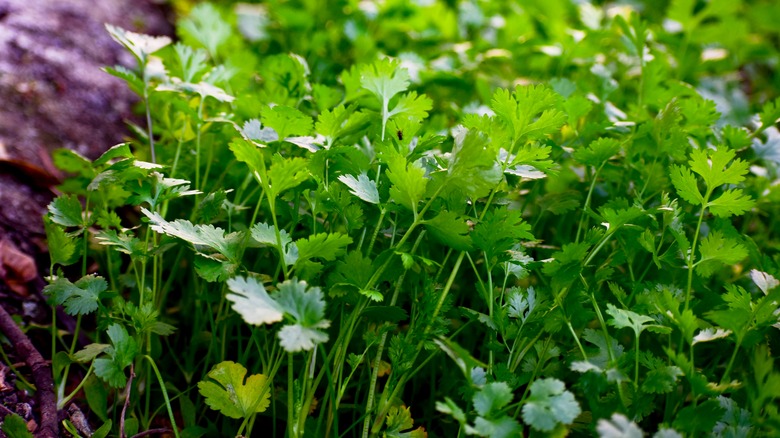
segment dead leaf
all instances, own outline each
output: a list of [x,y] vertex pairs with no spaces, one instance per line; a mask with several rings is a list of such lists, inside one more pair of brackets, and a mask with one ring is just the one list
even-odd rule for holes
[[0,277],[12,290],[20,295],[25,296],[29,294],[27,287],[27,283],[37,278],[38,274],[37,267],[33,258],[29,255],[19,250],[14,244],[4,239],[0,241]]

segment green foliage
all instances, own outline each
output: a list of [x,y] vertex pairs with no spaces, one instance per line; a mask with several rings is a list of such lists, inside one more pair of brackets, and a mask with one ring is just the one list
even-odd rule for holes
[[211,409],[216,410],[231,418],[244,418],[258,412],[263,412],[270,406],[270,387],[266,382],[266,376],[259,374],[254,374],[246,377],[247,369],[240,364],[226,360],[214,366],[207,374],[207,379],[198,383],[198,389],[201,395],[205,398],[205,402]]
[[[76,334],[58,318],[52,326],[54,378],[60,404],[84,401],[105,424],[100,433],[118,435],[126,393],[125,435],[165,424],[181,436],[253,436],[263,431],[290,436],[593,436],[775,436],[780,428],[776,343],[780,294],[776,228],[780,205],[778,140],[777,7],[771,0],[603,4],[599,2],[531,1],[520,6],[498,1],[271,2],[256,5],[177,2],[179,43],[109,27],[110,35],[138,60],[136,68],[106,68],[140,96],[146,126],[134,128],[136,139],[114,146],[94,162],[67,149],[54,152],[53,162],[70,175],[49,207],[44,224],[53,268],[44,293],[78,321]],[[77,350],[84,333],[96,342]]]

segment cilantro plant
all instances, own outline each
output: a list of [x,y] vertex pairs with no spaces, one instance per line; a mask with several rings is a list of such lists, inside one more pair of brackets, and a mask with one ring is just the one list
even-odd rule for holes
[[162,427],[179,436],[342,436],[381,437],[566,435],[635,436],[769,436],[780,430],[780,383],[775,352],[780,324],[777,241],[779,108],[776,66],[778,28],[766,17],[778,11],[771,0],[598,4],[566,1],[488,2],[283,2],[274,0],[258,5],[197,3],[178,20],[178,42],[108,27],[110,34],[137,58],[136,69],[106,68],[138,94],[146,121],[131,140],[92,160],[71,151],[56,151],[53,161],[70,174],[44,220],[51,251],[50,303],[77,317],[74,329],[66,334],[52,321],[52,354],[60,404],[86,402],[104,433],[129,434]]

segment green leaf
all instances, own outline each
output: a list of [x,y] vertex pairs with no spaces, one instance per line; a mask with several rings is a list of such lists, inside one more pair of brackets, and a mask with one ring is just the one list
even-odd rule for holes
[[319,258],[328,261],[333,261],[339,256],[345,254],[347,246],[352,243],[351,237],[338,233],[320,233],[295,241],[298,249],[298,259],[296,263],[300,263],[313,258]]
[[33,434],[28,430],[26,421],[22,417],[14,413],[5,416],[2,423],[2,430],[8,438],[33,438]]
[[240,314],[245,322],[253,325],[272,324],[282,320],[284,311],[281,306],[276,303],[267,292],[262,283],[251,277],[246,278],[242,277],[236,277],[227,281],[227,284],[232,293],[228,293],[225,298],[229,301],[233,303],[232,307],[236,312]]
[[56,198],[48,205],[48,209],[51,221],[65,227],[83,227],[85,224],[82,212],[82,206],[76,195],[64,195]]
[[704,199],[698,188],[697,180],[692,172],[688,169],[682,166],[676,165],[671,166],[670,174],[671,180],[679,196],[686,200],[688,202],[695,205],[703,205]]
[[113,160],[117,159],[121,160],[126,159],[133,159],[134,156],[130,148],[130,143],[121,143],[111,147],[98,158],[93,162],[93,166],[97,167],[102,166],[108,164]]
[[458,194],[464,194],[473,200],[486,196],[503,180],[503,172],[497,161],[497,152],[495,147],[486,136],[475,130],[461,129],[456,130],[452,152],[447,170],[444,184],[446,184],[450,192],[454,192]]
[[308,288],[305,281],[288,280],[278,285],[278,290],[273,297],[281,309],[293,318],[294,324],[285,325],[278,334],[282,347],[288,352],[297,352],[303,350],[311,350],[316,344],[327,342],[328,334],[322,331],[330,326],[330,321],[324,318],[325,303],[321,289],[317,287]]
[[747,249],[743,245],[733,238],[725,237],[722,232],[713,229],[701,242],[700,249],[701,259],[695,263],[697,273],[704,277],[708,277],[724,264],[728,265],[737,263],[747,257]]
[[272,107],[264,107],[261,111],[261,120],[263,125],[274,129],[281,140],[291,136],[305,136],[310,134],[313,128],[313,123],[312,118],[306,115],[296,108],[281,105],[277,105]]
[[453,401],[450,398],[446,397],[444,402],[436,402],[436,410],[445,414],[451,415],[456,420],[462,424],[466,423],[466,416],[464,411]]
[[667,393],[676,388],[679,377],[683,376],[683,372],[679,367],[672,365],[668,365],[663,360],[653,357],[648,353],[640,359],[650,370],[646,374],[641,387],[642,391],[652,394],[660,394]]
[[285,158],[277,154],[272,157],[272,163],[268,172],[268,177],[270,180],[271,197],[274,198],[285,191],[296,187],[305,181],[309,178],[308,167],[308,160],[299,157],[291,158]]
[[389,120],[402,115],[412,119],[416,119],[421,120],[426,118],[432,107],[432,102],[427,96],[423,95],[418,96],[416,92],[412,91],[400,97],[392,110],[389,111],[388,116],[388,120]]
[[49,297],[52,304],[57,305],[64,305],[66,313],[73,315],[82,315],[90,313],[97,310],[101,294],[107,290],[108,286],[107,282],[101,277],[94,275],[88,275],[71,284],[67,278],[61,277],[56,278],[52,283],[44,287],[43,293]]
[[637,424],[629,420],[625,415],[618,413],[613,413],[610,419],[600,419],[597,424],[597,429],[600,438],[643,438],[644,434]]
[[411,415],[410,408],[406,407],[398,407],[394,406],[389,409],[386,419],[386,424],[387,428],[384,433],[384,438],[426,438],[427,436],[425,429],[421,427],[411,430],[414,426],[414,422]]
[[544,264],[542,269],[544,274],[552,278],[553,285],[563,286],[573,281],[578,276],[582,269],[582,263],[590,247],[585,241],[578,243],[571,243],[564,245],[561,251],[553,253],[553,260]]
[[602,137],[590,143],[587,148],[582,148],[575,151],[573,155],[574,159],[586,165],[597,167],[601,166],[606,161],[607,161],[620,151],[620,144],[616,139]]
[[116,250],[123,253],[137,257],[145,256],[144,244],[137,238],[131,234],[122,232],[121,234],[114,230],[102,230],[95,233],[95,238],[100,245],[115,247]]
[[759,115],[761,123],[761,127],[766,128],[774,125],[780,118],[780,98],[778,98],[773,101],[770,101],[763,105],[762,110]]
[[47,238],[47,243],[52,264],[59,264],[65,266],[75,263],[78,260],[77,245],[76,241],[59,226],[44,218],[44,226]]
[[469,236],[469,225],[455,213],[445,210],[432,219],[424,221],[426,228],[435,239],[457,250],[464,251],[470,250],[472,246],[471,238]]
[[778,281],[775,277],[768,273],[752,269],[750,272],[750,276],[752,280],[759,288],[766,296],[772,288],[773,289],[780,285],[780,281]]
[[184,82],[192,82],[196,81],[200,74],[208,68],[207,62],[208,58],[208,54],[205,50],[199,49],[195,49],[178,41],[173,47],[175,56],[180,70],[180,76]]
[[105,26],[112,39],[122,45],[134,55],[141,65],[145,65],[149,55],[163,48],[171,43],[171,39],[166,36],[153,36],[132,32],[110,24],[106,24]]
[[407,164],[406,158],[400,154],[395,152],[391,152],[384,155],[384,159],[388,166],[387,176],[392,185],[389,192],[392,201],[405,207],[413,212],[417,212],[417,205],[419,201],[423,199],[428,181],[424,176],[426,171],[414,163]]
[[505,416],[494,419],[489,419],[482,417],[475,418],[474,426],[467,426],[465,429],[468,434],[474,434],[485,437],[498,438],[508,438],[517,437],[522,435],[522,428],[516,420],[508,416]]
[[379,195],[376,182],[368,178],[367,174],[363,172],[356,178],[351,175],[341,175],[337,179],[350,188],[350,192],[364,201],[374,204],[380,204]]
[[86,177],[90,179],[94,177],[95,171],[93,170],[91,161],[77,152],[70,149],[61,148],[55,150],[52,154],[54,164],[60,169],[66,172]]
[[164,234],[184,240],[192,244],[198,252],[208,249],[216,251],[231,260],[236,258],[241,244],[243,233],[237,232],[227,233],[222,229],[209,224],[205,225],[195,225],[186,220],[178,219],[172,222],[165,221],[159,213],[150,211],[142,207],[141,212],[148,217],[151,224],[150,228],[159,233]]
[[473,400],[474,408],[479,416],[486,417],[492,416],[500,412],[506,405],[510,403],[513,398],[513,394],[511,388],[504,382],[493,382],[487,384],[478,392],[474,395]]
[[410,84],[408,70],[399,67],[400,63],[386,58],[375,61],[373,64],[365,66],[360,70],[360,82],[362,87],[368,90],[372,93],[382,102],[385,109],[393,97],[397,94],[407,90]]
[[194,6],[188,16],[180,20],[178,27],[181,36],[184,38],[185,42],[191,45],[195,42],[201,45],[207,49],[212,58],[216,56],[220,48],[226,44],[232,33],[231,26],[223,17],[218,9],[210,3],[200,3]]
[[714,216],[725,218],[735,215],[741,215],[752,208],[754,204],[754,200],[748,196],[743,194],[741,189],[725,190],[721,196],[714,200],[712,200],[708,203],[708,207]]
[[112,387],[117,388],[124,387],[127,381],[124,371],[134,360],[139,351],[136,341],[130,336],[125,328],[118,324],[112,324],[107,328],[107,333],[111,342],[111,346],[104,351],[109,358],[103,358],[95,359],[94,364],[95,374],[102,379]]
[[498,89],[493,96],[491,107],[500,121],[509,129],[512,145],[521,140],[533,140],[542,138],[557,131],[567,120],[566,114],[556,109],[560,96],[551,89],[543,85],[516,86],[514,93],[504,89]]
[[724,184],[737,184],[744,181],[750,164],[740,159],[734,159],[736,154],[734,150],[722,147],[709,153],[701,149],[695,150],[691,153],[691,158],[689,162],[691,169],[702,177],[709,188],[713,189]]
[[672,330],[667,327],[651,324],[656,321],[651,317],[639,314],[632,311],[618,308],[612,304],[608,302],[606,312],[612,316],[608,323],[617,328],[631,328],[637,337],[646,329],[652,329],[658,332],[669,332]]
[[256,413],[264,412],[270,406],[270,382],[267,381],[267,377],[261,374],[254,374],[245,378],[247,370],[243,365],[230,361],[223,361],[212,368],[208,373],[207,378],[197,383],[199,392],[205,399],[206,404],[212,409],[220,412],[225,416],[236,419],[248,417]]
[[723,409],[717,400],[709,399],[695,406],[687,406],[679,411],[673,423],[674,428],[693,437],[699,433],[709,433],[723,414]]
[[93,343],[87,345],[81,350],[73,354],[73,359],[76,361],[82,363],[86,363],[91,361],[104,352],[112,347],[108,344],[103,344]]
[[565,385],[562,381],[552,378],[534,380],[530,388],[531,393],[522,409],[523,420],[537,431],[548,432],[553,430],[557,424],[571,424],[581,413],[580,407],[573,394],[565,389]]
[[338,138],[344,129],[346,123],[354,111],[355,107],[353,106],[346,107],[342,104],[330,110],[326,110],[321,113],[318,118],[315,127],[316,132],[322,135],[328,139],[328,145],[332,144],[334,140]]
[[265,181],[267,177],[267,172],[265,163],[265,159],[262,152],[258,146],[252,142],[239,138],[237,138],[230,142],[229,147],[238,160],[247,164],[258,180]]
[[121,65],[116,65],[113,67],[103,67],[102,70],[110,75],[125,81],[129,89],[139,96],[143,95],[144,84],[143,80],[139,75],[139,74]]

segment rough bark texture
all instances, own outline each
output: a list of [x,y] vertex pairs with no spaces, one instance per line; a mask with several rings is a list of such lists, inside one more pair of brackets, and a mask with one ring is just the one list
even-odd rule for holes
[[[152,34],[171,34],[171,28],[160,5],[151,0],[0,0],[0,136],[0,304],[8,313],[21,314],[23,323],[33,320],[44,322],[50,319],[48,308],[40,293],[48,266],[42,217],[55,193],[55,186],[59,176],[49,157],[54,148],[70,148],[92,159],[107,148],[122,141],[127,134],[125,120],[133,117],[132,108],[137,99],[121,81],[101,71],[101,67],[119,64],[132,66],[133,58],[109,38],[103,23],[110,23],[130,30]],[[41,410],[48,404],[43,399],[55,397],[47,386],[38,396]],[[53,412],[41,412],[40,427],[47,428]],[[19,355],[11,359],[21,362],[29,359],[14,345]],[[38,351],[49,351],[50,347],[38,345]],[[32,375],[40,373],[36,364]]]

